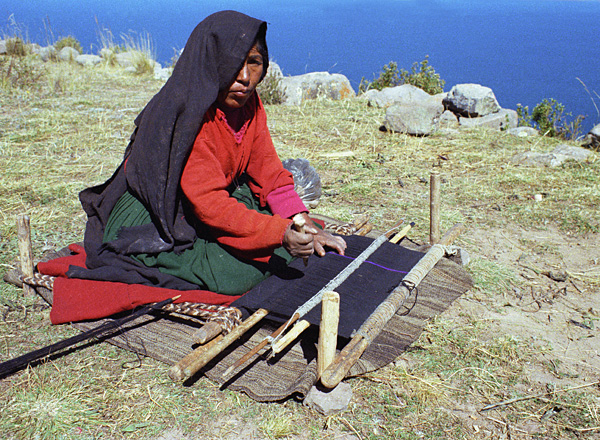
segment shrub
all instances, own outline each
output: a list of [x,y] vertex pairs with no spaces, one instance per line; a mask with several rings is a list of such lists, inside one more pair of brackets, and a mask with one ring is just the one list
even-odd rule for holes
[[149,33],[143,33],[139,35],[129,34],[120,35],[124,42],[124,47],[123,51],[131,52],[133,54],[132,59],[136,74],[140,75],[153,73],[155,66],[155,53],[153,43]]
[[367,91],[372,89],[381,90],[386,87],[392,87],[396,86],[400,84],[401,80],[399,76],[398,67],[396,62],[391,61],[389,64],[385,65],[377,78],[372,81],[367,81],[363,76],[359,85],[359,93],[363,93]]
[[544,99],[544,100],[536,105],[530,116],[528,106],[523,107],[520,103],[517,106],[517,112],[520,126],[528,126],[538,128],[543,135],[550,137],[558,137],[564,139],[576,139],[579,135],[582,122],[586,116],[579,115],[569,123],[566,118],[572,117],[572,113],[564,113],[566,107],[554,99]]
[[43,67],[36,63],[30,57],[16,56],[8,56],[4,57],[0,57],[0,85],[6,89],[12,88],[25,90],[32,89],[37,89],[41,88],[41,79],[45,76],[46,72]]
[[435,71],[433,67],[428,64],[428,56],[426,56],[424,60],[419,63],[415,62],[411,68],[411,72],[402,69],[400,73],[400,77],[403,84],[411,84],[423,90],[431,95],[442,93],[445,83]]
[[258,86],[257,90],[261,99],[264,104],[282,104],[284,101],[286,96],[281,84],[281,78],[278,74],[274,74],[272,73],[268,73]]
[[65,47],[69,47],[73,48],[79,52],[81,55],[82,51],[82,48],[80,43],[75,37],[71,36],[67,36],[67,37],[62,38],[54,44],[55,50],[59,51]]
[[25,43],[22,38],[18,37],[14,37],[6,40],[6,54],[10,56],[23,56],[27,55],[27,48]]
[[359,85],[359,93],[363,93],[371,89],[381,90],[387,87],[392,87],[403,84],[410,84],[420,88],[431,95],[443,92],[443,88],[445,83],[435,71],[433,67],[428,64],[428,55],[421,63],[415,62],[409,72],[404,69],[398,70],[397,62],[391,62],[384,66],[378,77],[372,81],[367,80],[363,77]]

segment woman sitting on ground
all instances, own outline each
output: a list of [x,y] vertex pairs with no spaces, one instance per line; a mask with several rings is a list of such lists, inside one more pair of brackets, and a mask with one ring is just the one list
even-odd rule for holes
[[[142,284],[182,290],[202,289],[229,295],[241,295],[295,257],[307,257],[314,252],[323,256],[326,246],[343,254],[346,242],[315,227],[308,217],[308,211],[294,190],[293,176],[283,166],[275,150],[267,128],[265,111],[255,89],[267,72],[268,54],[265,40],[266,23],[233,11],[224,11],[209,16],[196,27],[175,67],[171,77],[135,120],[136,127],[125,153],[125,160],[106,183],[83,191],[79,197],[88,216],[85,239],[87,269],[71,267],[68,277]],[[305,233],[294,230],[291,218],[300,213],[307,223]]]

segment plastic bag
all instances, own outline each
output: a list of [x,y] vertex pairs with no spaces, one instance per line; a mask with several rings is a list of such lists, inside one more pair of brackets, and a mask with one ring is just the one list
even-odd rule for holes
[[322,190],[320,177],[315,168],[310,165],[308,160],[303,158],[299,158],[295,159],[287,159],[283,161],[284,168],[291,172],[294,178],[295,190],[308,208],[313,209],[318,205]]

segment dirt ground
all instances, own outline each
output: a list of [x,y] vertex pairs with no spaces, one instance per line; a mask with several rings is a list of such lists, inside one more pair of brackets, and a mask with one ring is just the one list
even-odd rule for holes
[[472,229],[465,234],[465,238],[477,244],[478,248],[471,251],[475,254],[513,270],[523,287],[513,287],[511,294],[504,298],[505,304],[498,308],[490,308],[475,300],[461,298],[448,313],[456,313],[456,309],[471,309],[490,323],[490,332],[510,334],[523,339],[537,338],[541,343],[547,342],[552,350],[548,355],[560,361],[556,368],[557,377],[538,376],[532,371],[532,378],[542,383],[555,382],[562,377],[571,382],[589,382],[600,375],[600,346],[598,324],[600,317],[600,291],[597,283],[600,275],[600,247],[595,236],[571,236],[552,227],[542,231],[531,231],[514,226],[500,230],[482,230]]

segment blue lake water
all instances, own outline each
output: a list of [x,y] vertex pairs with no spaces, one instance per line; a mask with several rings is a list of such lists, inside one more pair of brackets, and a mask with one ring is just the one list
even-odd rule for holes
[[99,27],[109,28],[118,43],[122,33],[149,33],[154,43],[157,59],[166,65],[176,50],[182,48],[195,25],[210,13],[224,9],[235,9],[269,22],[267,38],[271,57],[282,67],[284,74],[293,75],[315,71],[327,71],[346,75],[356,90],[362,77],[372,79],[389,61],[396,61],[400,67],[409,70],[412,64],[429,56],[429,62],[446,82],[445,90],[458,83],[478,83],[492,88],[502,107],[515,109],[518,103],[532,108],[545,98],[554,98],[565,105],[568,113],[587,115],[584,125],[586,132],[600,120],[600,50],[600,0],[550,0],[467,0],[306,0],[299,2],[276,0],[219,0],[205,1],[139,0],[121,1],[97,0],[4,0],[0,6],[0,23],[10,35],[10,21],[14,20],[24,29],[30,40],[42,44],[70,34],[79,39],[86,52],[95,53],[99,46]]

